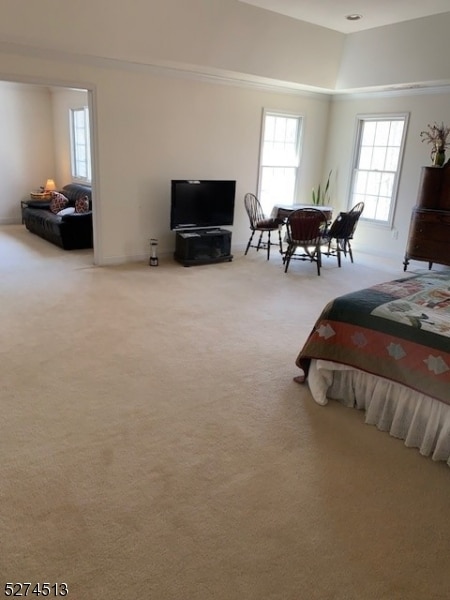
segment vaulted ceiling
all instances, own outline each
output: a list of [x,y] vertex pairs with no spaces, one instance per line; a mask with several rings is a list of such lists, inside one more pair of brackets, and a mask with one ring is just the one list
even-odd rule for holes
[[[331,0],[239,0],[239,1],[291,17],[300,20],[341,32],[346,34],[442,13],[450,12],[450,0]],[[348,15],[362,15],[359,20],[346,20]]]

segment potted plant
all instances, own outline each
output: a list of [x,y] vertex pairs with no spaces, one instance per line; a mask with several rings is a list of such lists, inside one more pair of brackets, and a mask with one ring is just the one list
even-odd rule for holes
[[315,205],[322,205],[329,204],[329,191],[330,181],[332,170],[330,170],[325,186],[323,187],[319,184],[316,191],[315,187],[312,190],[312,203]]
[[445,161],[445,150],[450,146],[450,142],[447,140],[450,133],[450,127],[446,127],[442,122],[440,126],[435,122],[433,125],[427,124],[428,130],[420,132],[421,139],[432,145],[431,153],[432,165],[442,167]]

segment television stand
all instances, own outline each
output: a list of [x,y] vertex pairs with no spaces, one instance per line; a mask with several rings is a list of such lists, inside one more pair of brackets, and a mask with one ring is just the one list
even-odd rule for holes
[[176,232],[176,247],[174,255],[175,260],[186,267],[196,265],[217,263],[226,261],[231,262],[233,258],[231,251],[231,232],[220,228],[210,228],[212,229],[182,231]]

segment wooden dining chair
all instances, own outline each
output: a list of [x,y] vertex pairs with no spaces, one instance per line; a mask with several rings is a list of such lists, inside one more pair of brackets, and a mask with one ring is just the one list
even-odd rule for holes
[[[244,199],[244,205],[249,218],[251,233],[244,255],[247,255],[249,248],[254,247],[258,251],[262,248],[267,249],[267,261],[270,257],[270,249],[272,245],[277,245],[281,254],[283,254],[283,250],[281,233],[281,229],[284,222],[283,219],[275,217],[266,217],[259,201],[255,195],[251,193],[246,193]],[[278,242],[272,242],[270,234],[276,230],[278,233]],[[255,232],[259,232],[258,240],[256,244],[252,244],[252,242]],[[263,239],[264,234],[267,234],[267,239],[265,242]]]
[[364,203],[360,202],[347,212],[341,212],[333,222],[324,237],[322,244],[327,248],[321,253],[327,256],[336,256],[338,261],[338,266],[341,267],[341,253],[345,256],[349,255],[353,264],[353,255],[351,246],[351,242],[361,215],[364,209]]
[[323,238],[327,224],[327,217],[321,210],[313,208],[302,208],[291,213],[288,218],[286,224],[286,233],[287,249],[284,256],[285,272],[288,270],[291,259],[297,259],[305,261],[315,262],[317,266],[317,274],[320,275],[321,263],[321,247]]

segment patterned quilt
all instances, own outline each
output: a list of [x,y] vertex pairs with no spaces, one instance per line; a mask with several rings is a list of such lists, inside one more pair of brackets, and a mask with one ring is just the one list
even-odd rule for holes
[[450,405],[450,271],[440,273],[427,273],[384,283],[336,298],[325,307],[296,360],[296,364],[308,373],[311,358],[329,360],[348,365],[399,383]]

